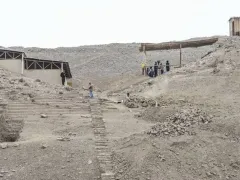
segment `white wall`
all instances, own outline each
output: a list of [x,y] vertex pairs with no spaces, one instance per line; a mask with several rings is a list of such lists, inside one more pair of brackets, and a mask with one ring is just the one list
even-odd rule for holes
[[232,32],[232,24],[233,20],[232,18],[229,22],[229,35],[232,36],[233,35]]
[[[24,69],[24,73],[23,75],[30,78],[40,79],[40,80],[54,84],[62,84],[61,77],[60,78],[61,70],[62,69],[49,69],[45,70],[39,69],[28,70]],[[0,60],[0,67],[1,67],[10,71],[13,72],[21,74],[21,70],[22,65],[21,60],[15,60],[9,59],[7,60]]]
[[45,70],[39,69],[28,70],[24,69],[24,75],[27,77],[31,78],[40,79],[40,80],[54,84],[62,84],[61,77],[60,78],[61,70],[59,69],[49,69]]
[[15,60],[10,59],[6,60],[0,60],[0,67],[1,67],[8,70],[12,72],[19,73],[21,73],[21,69],[22,65],[21,60]]
[[[230,34],[229,32],[230,36],[234,36],[236,32],[240,32],[240,19],[238,18],[232,18],[229,22],[229,28]],[[234,28],[233,30],[232,28],[232,24],[234,21]],[[234,34],[233,35],[233,31],[234,29]]]

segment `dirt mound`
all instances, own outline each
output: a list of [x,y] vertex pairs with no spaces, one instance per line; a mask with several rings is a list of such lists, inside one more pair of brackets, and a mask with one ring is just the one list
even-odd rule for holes
[[177,113],[172,116],[168,117],[166,121],[162,123],[159,123],[151,128],[152,129],[146,133],[152,135],[157,136],[178,136],[186,134],[192,135],[195,133],[192,128],[200,124],[207,124],[211,122],[211,117],[201,110],[196,108],[192,108],[190,109],[186,109],[181,111]]
[[20,134],[23,128],[23,119],[15,119],[15,120],[11,118],[7,115],[7,104],[2,102],[1,101],[0,112],[0,141],[9,142],[13,142],[17,140],[20,136]]
[[212,49],[208,49],[210,50],[200,58],[198,58],[194,61],[185,65],[186,66],[181,69],[180,69],[176,72],[180,73],[185,72],[193,72],[201,70],[206,70],[208,69],[210,73],[214,74],[223,75],[232,73],[233,71],[239,67],[239,63],[238,59],[240,51],[239,52],[240,44],[240,38],[238,37],[220,37],[217,43],[215,43]]
[[10,100],[16,101],[17,100],[33,101],[33,99],[37,96],[47,95],[50,96],[54,96],[60,93],[61,92],[67,91],[71,91],[73,89],[69,87],[63,87],[60,85],[48,84],[50,83],[43,82],[38,79],[33,79],[25,77],[15,73],[12,73],[4,69],[0,69],[0,85],[1,95]]

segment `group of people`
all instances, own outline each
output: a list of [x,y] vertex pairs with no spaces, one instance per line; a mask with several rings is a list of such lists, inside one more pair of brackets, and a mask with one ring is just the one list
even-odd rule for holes
[[[156,61],[154,64],[154,66],[151,66],[147,67],[143,62],[142,65],[142,75],[148,75],[150,77],[157,77],[159,75],[164,73],[164,66],[160,61]],[[170,72],[170,65],[169,61],[166,61],[166,65],[165,65],[167,73],[169,70]]]

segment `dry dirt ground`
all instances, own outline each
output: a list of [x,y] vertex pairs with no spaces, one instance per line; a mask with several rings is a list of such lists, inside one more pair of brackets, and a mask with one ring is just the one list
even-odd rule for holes
[[[156,91],[162,92],[159,107],[154,107],[146,108],[141,110],[142,114],[139,115],[139,109],[132,109],[130,113],[126,110],[122,118],[115,116],[109,117],[109,113],[106,113],[106,120],[110,135],[109,138],[115,135],[122,133],[122,139],[113,141],[112,147],[114,151],[114,157],[115,169],[118,179],[150,179],[154,180],[167,179],[236,179],[240,179],[240,161],[239,157],[240,153],[239,137],[240,133],[239,110],[239,85],[238,76],[224,77],[222,76],[208,75],[201,76],[193,74],[187,75],[175,75],[171,77],[166,76],[160,78],[154,82],[152,86],[158,86],[159,89],[152,87],[139,95],[148,97],[150,91],[153,98],[157,98],[153,94],[158,94]],[[207,124],[200,124],[193,128],[194,134],[186,134],[178,136],[157,136],[147,134],[147,126],[156,123],[163,123],[167,121],[167,117],[181,110],[196,107],[204,111],[212,117],[211,122]],[[114,124],[117,130],[111,130],[111,117],[116,117]],[[136,122],[131,130],[134,135],[129,136],[129,127],[134,122]],[[145,133],[136,133],[145,130]],[[130,118],[125,118],[128,113]],[[165,84],[166,88],[160,85]],[[138,119],[134,118],[137,114]]]
[[[212,51],[207,57],[195,59],[195,56],[189,56],[189,62],[182,69],[175,69],[171,72],[153,79],[142,76],[135,76],[134,72],[129,76],[122,76],[110,83],[106,83],[102,92],[96,92],[101,102],[101,108],[106,129],[106,137],[109,141],[109,145],[112,155],[113,172],[115,173],[115,179],[124,180],[202,180],[206,179],[221,180],[240,180],[240,128],[239,115],[240,101],[239,54],[240,40],[236,38],[221,38],[217,44],[210,47],[193,51],[204,55]],[[34,96],[29,97],[24,84],[12,77],[10,81],[6,77],[0,81],[5,85],[0,88],[6,92],[2,95],[9,103],[9,113],[13,118],[22,113],[24,119],[24,127],[17,142],[0,143],[0,179],[8,180],[57,179],[65,180],[76,179],[87,180],[100,179],[101,172],[98,161],[91,115],[90,108],[86,92],[82,92],[78,89],[67,90],[61,87],[50,87],[46,84],[34,81],[28,82]],[[15,96],[10,95],[8,88],[14,88]],[[126,99],[126,92],[130,92],[130,100]],[[174,52],[165,51],[161,54],[171,54]],[[41,114],[46,114],[48,118],[41,118]],[[137,67],[140,61],[130,68]],[[20,99],[23,92],[26,98]],[[46,94],[51,94],[50,98]]]
[[[58,95],[55,97],[43,96],[34,98],[34,103],[19,101],[9,101],[8,114],[11,115],[12,121],[21,114],[24,119],[24,127],[20,135],[20,139],[16,142],[4,142],[0,143],[0,179],[17,180],[40,180],[75,179],[88,180],[99,179],[100,174],[96,156],[93,132],[90,118],[89,105],[82,95],[77,93],[71,97],[70,97],[65,94]],[[42,118],[41,113],[47,116],[46,118]]]

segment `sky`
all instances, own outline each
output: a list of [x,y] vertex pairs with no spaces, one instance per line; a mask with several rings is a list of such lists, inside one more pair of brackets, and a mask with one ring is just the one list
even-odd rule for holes
[[228,21],[231,16],[240,16],[239,8],[240,4],[240,0],[0,0],[0,14],[1,20],[0,37],[0,46],[6,46],[4,47],[15,46],[51,48],[60,47],[70,47],[84,45],[116,43],[149,42],[153,43],[176,40],[182,40],[195,37],[201,37],[217,35],[229,35],[229,29]]

